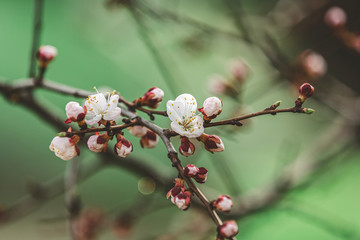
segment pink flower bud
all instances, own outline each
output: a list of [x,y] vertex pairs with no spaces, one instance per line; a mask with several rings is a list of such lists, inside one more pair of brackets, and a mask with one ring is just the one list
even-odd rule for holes
[[247,64],[244,61],[236,59],[237,60],[233,60],[230,64],[230,70],[232,77],[240,83],[242,83],[249,73],[249,68]]
[[109,137],[106,133],[102,135],[98,135],[98,134],[90,136],[87,143],[89,149],[94,152],[106,152],[107,148],[108,142],[110,139]]
[[299,99],[300,99],[302,103],[308,98],[309,98],[313,95],[314,91],[314,87],[308,83],[305,83],[299,87]]
[[224,223],[224,224],[218,227],[217,230],[219,235],[224,238],[230,238],[236,236],[238,232],[238,228],[237,224],[234,220],[230,220],[225,222]]
[[185,191],[185,192],[179,194],[175,196],[174,200],[174,204],[180,209],[182,210],[186,210],[190,207],[191,199],[191,193],[189,191]]
[[188,164],[184,169],[184,174],[189,177],[193,177],[194,176],[199,172],[199,168],[196,167],[196,166],[192,164]]
[[103,226],[104,226],[105,219],[104,215],[100,210],[94,209],[88,209],[77,218],[75,224],[75,231],[76,239],[79,240],[83,240],[96,239],[98,234]]
[[182,155],[187,157],[194,154],[195,150],[195,147],[193,143],[186,137],[181,136],[181,144],[179,148],[179,151]]
[[147,130],[147,133],[140,139],[140,143],[143,148],[152,148],[156,147],[157,144],[159,139],[158,140],[158,135],[151,131],[152,130]]
[[147,128],[143,126],[139,125],[135,125],[137,126],[129,127],[128,129],[130,134],[131,134],[136,137],[143,137],[147,132]]
[[143,105],[147,106],[151,108],[157,108],[157,107],[161,102],[164,96],[164,92],[160,88],[154,87],[147,91],[141,99],[141,105]]
[[219,98],[215,97],[210,97],[206,99],[203,104],[203,107],[198,109],[204,116],[204,120],[208,122],[212,120],[210,119],[213,119],[222,112],[222,102]]
[[125,137],[120,134],[118,134],[117,137],[117,142],[114,147],[114,152],[119,156],[123,158],[124,158],[128,155],[133,151],[133,147],[130,141],[126,140]]
[[205,183],[205,182],[207,179],[208,170],[206,168],[202,167],[200,167],[198,172],[194,177],[193,175],[194,180],[198,182],[199,183]]
[[327,25],[331,27],[336,27],[343,26],[345,25],[347,20],[347,16],[345,12],[342,8],[335,6],[329,9],[328,9],[324,17],[324,20]]
[[37,53],[37,57],[40,67],[47,67],[48,63],[57,55],[57,49],[54,47],[49,45],[45,45],[40,47]]
[[321,77],[326,73],[327,69],[327,64],[324,58],[319,54],[311,50],[305,50],[300,56],[300,62],[303,69],[307,75],[313,79],[316,79]]
[[71,102],[68,103],[65,108],[66,112],[66,114],[68,118],[65,122],[65,123],[76,122],[84,120],[85,116],[87,111],[85,106],[83,107],[81,107],[79,103],[71,101]]
[[51,151],[53,151],[57,157],[58,157],[64,160],[69,160],[80,154],[80,151],[76,144],[79,140],[79,136],[73,136],[72,138],[66,137],[61,137],[55,136],[57,137],[54,137],[49,147]]
[[222,195],[218,197],[218,199],[213,201],[212,203],[213,207],[222,212],[229,212],[231,209],[233,205],[233,203],[230,197],[226,195]]
[[221,139],[217,136],[216,135],[212,135],[202,134],[199,138],[201,142],[203,142],[205,149],[212,153],[216,152],[220,152],[224,151],[225,148],[223,143]]
[[226,94],[228,86],[227,88],[227,86],[226,79],[223,77],[219,75],[211,76],[208,82],[208,85],[209,91],[215,94],[220,95]]

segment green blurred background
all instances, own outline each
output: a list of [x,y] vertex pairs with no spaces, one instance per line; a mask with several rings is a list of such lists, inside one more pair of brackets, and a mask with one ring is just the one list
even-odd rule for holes
[[[208,77],[214,74],[229,75],[227,66],[231,59],[242,58],[249,64],[251,73],[244,83],[241,98],[242,107],[247,113],[261,110],[278,100],[282,100],[282,107],[291,107],[296,96],[296,86],[279,75],[259,47],[236,38],[205,32],[194,26],[173,21],[144,17],[149,33],[171,74],[171,79],[164,78],[139,33],[139,27],[126,7],[110,6],[99,0],[55,1],[47,0],[44,5],[43,26],[40,43],[57,46],[59,53],[45,76],[53,81],[91,91],[93,87],[115,89],[129,100],[135,99],[155,85],[165,91],[165,98],[159,109],[165,109],[165,102],[185,92],[195,95],[199,107],[206,98],[213,95],[208,89]],[[208,168],[209,172],[207,183],[200,186],[209,198],[213,199],[222,194],[249,194],[272,183],[277,178],[283,167],[293,161],[300,154],[310,148],[319,135],[326,134],[328,128],[337,124],[334,120],[342,115],[322,100],[314,98],[307,101],[304,106],[316,109],[316,113],[312,115],[283,114],[275,116],[265,116],[253,119],[237,130],[232,127],[221,127],[205,131],[221,136],[225,144],[226,152],[213,154],[203,151],[199,143],[195,156],[182,158],[184,165],[191,163]],[[333,158],[329,167],[304,187],[290,193],[279,204],[238,221],[239,229],[238,239],[250,240],[267,239],[308,239],[321,240],[344,239],[360,239],[358,228],[360,224],[359,161],[359,150],[355,146]],[[79,191],[85,208],[96,207],[102,209],[110,219],[128,209],[134,202],[149,205],[149,209],[136,218],[131,234],[123,239],[214,239],[215,230],[208,216],[193,207],[183,213],[167,200],[163,191],[155,191],[152,195],[143,196],[138,187],[139,177],[121,168],[107,168],[98,172],[80,184]],[[30,181],[43,182],[64,172],[67,163],[56,157],[48,148],[53,137],[58,131],[21,106],[0,98],[1,114],[0,206],[6,209],[27,193],[26,184]],[[340,2],[321,1],[314,11],[307,10],[304,18],[285,30],[266,20],[278,7],[281,2],[294,6],[302,1],[244,1],[243,10],[246,14],[255,39],[266,45],[267,41],[259,32],[269,29],[287,56],[293,60],[303,49],[312,48],[322,53],[328,61],[328,72],[355,89],[359,85],[349,77],[344,80],[336,62],[339,51],[348,51],[341,48],[331,54],[317,41],[312,41],[305,31],[313,31],[314,21],[325,30],[321,21],[325,9]],[[10,1],[2,0],[0,4],[0,32],[1,36],[0,53],[0,76],[10,82],[26,77],[28,72],[33,20],[33,1]],[[47,202],[35,212],[15,222],[3,226],[0,230],[0,239],[68,239],[63,195]],[[157,0],[143,2],[188,17],[229,32],[237,32],[227,5],[221,0],[193,1],[189,0],[175,1]],[[160,144],[154,149],[141,149],[139,140],[125,132],[126,136],[134,145],[133,156],[157,169],[170,179],[178,176],[168,160],[165,148]],[[35,94],[41,103],[62,119],[66,119],[64,108],[67,102],[75,99],[44,90],[37,90]],[[224,111],[218,119],[224,119],[240,108],[239,102],[228,96],[223,96]],[[90,152],[83,147],[79,159],[84,166],[96,162],[96,154]],[[348,56],[337,60],[341,62],[349,61],[358,66],[360,58],[351,51]],[[108,226],[98,239],[117,239]],[[157,116],[155,122],[163,127],[169,127],[169,119]],[[314,84],[326,94],[326,83],[320,81]],[[229,170],[233,178],[230,183],[223,179],[228,177]],[[356,80],[358,69],[354,68],[352,77]],[[335,141],[328,151],[342,143]],[[175,148],[179,146],[179,139],[174,139]],[[344,1],[357,6],[356,1]],[[280,9],[285,14],[289,9]],[[354,14],[353,22],[358,22]]]

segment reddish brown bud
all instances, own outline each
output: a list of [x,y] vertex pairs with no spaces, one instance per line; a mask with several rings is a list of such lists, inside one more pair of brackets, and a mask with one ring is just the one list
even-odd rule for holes
[[57,50],[55,47],[48,45],[44,46],[41,46],[38,51],[37,53],[37,57],[40,67],[46,68],[47,66],[50,62],[57,54]]
[[299,87],[299,97],[301,101],[301,103],[305,102],[306,99],[311,97],[313,95],[314,91],[314,87],[308,83],[305,83]]
[[199,138],[201,142],[203,142],[205,149],[212,153],[216,152],[220,152],[224,151],[225,148],[223,143],[221,139],[217,136],[216,135],[212,135],[202,134]]
[[185,192],[180,193],[174,197],[174,203],[178,208],[182,210],[186,210],[190,207],[191,199],[191,193],[189,191],[185,191]]
[[134,226],[135,218],[133,215],[126,213],[117,217],[114,221],[112,228],[114,233],[117,237],[124,238],[129,238],[129,237],[131,234]]
[[161,102],[164,96],[164,92],[160,88],[154,87],[150,89],[144,94],[144,96],[136,100],[135,101],[135,105],[140,106],[146,106],[150,108],[157,108],[157,107]]
[[195,165],[191,164],[188,164],[184,169],[184,174],[188,177],[193,177],[197,175],[199,171],[199,167],[198,169]]
[[124,158],[125,157],[130,154],[133,150],[133,147],[130,141],[126,140],[124,136],[120,134],[117,134],[117,142],[114,147],[114,152],[119,156]]
[[208,170],[206,168],[202,167],[200,167],[198,172],[194,177],[193,175],[194,180],[198,182],[199,183],[205,183],[205,182],[207,178]]
[[157,144],[159,139],[158,140],[158,135],[152,131],[148,130],[146,134],[140,139],[140,143],[143,148],[152,148],[156,147]]
[[195,151],[195,145],[186,137],[181,136],[181,144],[179,148],[179,151],[182,155],[187,157],[193,155]]

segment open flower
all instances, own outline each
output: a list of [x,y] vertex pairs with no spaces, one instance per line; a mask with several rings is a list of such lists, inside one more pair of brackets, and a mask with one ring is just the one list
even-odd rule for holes
[[185,136],[191,138],[195,138],[200,136],[204,131],[203,123],[203,119],[199,116],[195,115],[197,107],[197,103],[195,98],[189,94],[182,94],[175,99],[175,101],[169,100],[167,103],[167,114],[172,122],[171,127],[175,132],[182,136]]
[[66,114],[68,118],[64,123],[77,122],[84,120],[86,113],[87,112],[86,107],[81,107],[79,103],[71,101],[71,102],[68,103],[65,108]]
[[121,112],[121,108],[117,107],[119,96],[115,94],[115,91],[110,94],[108,91],[107,96],[107,100],[103,93],[99,93],[92,95],[89,96],[86,100],[85,105],[87,109],[87,115],[88,119],[86,120],[86,124],[93,125],[97,123],[101,120],[113,121],[120,117]]
[[69,160],[80,154],[80,151],[76,144],[79,140],[79,136],[73,136],[72,138],[66,137],[61,137],[58,136],[54,137],[49,147],[51,151],[53,151],[57,157],[58,157],[64,160]]

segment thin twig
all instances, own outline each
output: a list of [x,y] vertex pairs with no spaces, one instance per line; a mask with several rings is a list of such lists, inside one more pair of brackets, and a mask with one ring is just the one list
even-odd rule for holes
[[175,96],[177,95],[175,83],[175,80],[170,72],[167,67],[163,58],[157,49],[155,44],[149,36],[147,27],[143,19],[143,16],[137,12],[137,10],[131,3],[129,6],[129,10],[132,15],[134,20],[137,24],[138,32],[145,45],[150,52],[166,84],[168,85],[172,95]]
[[36,54],[39,47],[40,38],[42,23],[43,7],[44,1],[42,0],[34,0],[34,24],[32,40],[32,46],[31,48],[29,74],[27,75],[31,78],[35,78],[36,62]]

